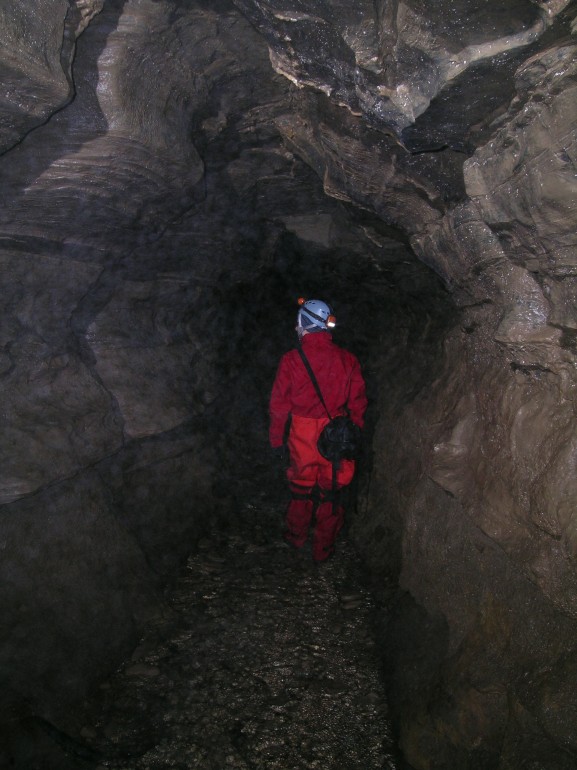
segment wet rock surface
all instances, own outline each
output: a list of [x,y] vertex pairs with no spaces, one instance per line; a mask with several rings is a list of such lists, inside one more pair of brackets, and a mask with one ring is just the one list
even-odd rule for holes
[[100,687],[100,693],[82,716],[76,716],[77,742],[100,755],[100,767],[115,770],[159,770],[163,768],[306,770],[390,770],[400,768],[393,743],[374,627],[375,604],[367,587],[359,558],[347,538],[340,538],[337,554],[322,566],[313,564],[309,546],[298,552],[284,544],[279,531],[271,527],[271,509],[252,507],[253,529],[224,535],[216,531],[203,538],[168,599],[170,609],[165,618],[150,624],[142,641],[124,667]]
[[[163,593],[208,529],[226,533],[266,475],[267,400],[279,355],[293,344],[295,297],[319,295],[335,305],[340,338],[362,361],[370,392],[367,448],[352,529],[379,598],[398,584],[400,595],[379,642],[393,685],[390,695],[404,751],[416,768],[573,770],[577,762],[577,677],[574,664],[577,629],[576,422],[577,228],[576,0],[438,0],[357,0],[11,0],[0,9],[0,381],[2,392],[0,455],[0,608],[5,628],[0,653],[0,749],[32,719],[62,727],[86,694],[130,656],[143,628],[162,611]],[[160,661],[133,660],[140,673],[162,681]]]

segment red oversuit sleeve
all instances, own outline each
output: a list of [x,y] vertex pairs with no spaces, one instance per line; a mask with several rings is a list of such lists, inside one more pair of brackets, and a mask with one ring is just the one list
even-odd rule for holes
[[291,392],[291,382],[290,371],[286,356],[283,356],[279,365],[273,386],[270,399],[269,408],[270,421],[269,434],[269,438],[270,444],[273,448],[281,446],[283,442],[286,423],[290,413],[292,405],[290,396]]
[[367,406],[366,388],[365,383],[358,360],[354,358],[350,381],[349,395],[347,405],[351,418],[358,426],[362,428],[364,424],[364,416]]

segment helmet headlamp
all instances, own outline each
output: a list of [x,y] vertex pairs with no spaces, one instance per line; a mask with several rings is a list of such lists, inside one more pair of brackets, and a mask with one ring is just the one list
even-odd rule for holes
[[[302,308],[301,312],[308,318],[313,326],[319,326],[321,329],[325,328],[333,329],[336,325],[336,318],[332,313],[331,307],[321,300],[308,300],[303,297],[298,297],[298,305]],[[299,313],[299,318],[301,318],[301,313]]]

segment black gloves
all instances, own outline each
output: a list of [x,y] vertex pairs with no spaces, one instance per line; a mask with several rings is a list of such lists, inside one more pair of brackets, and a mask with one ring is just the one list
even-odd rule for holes
[[272,448],[271,452],[273,459],[279,463],[285,463],[288,458],[288,450],[285,444],[280,446]]

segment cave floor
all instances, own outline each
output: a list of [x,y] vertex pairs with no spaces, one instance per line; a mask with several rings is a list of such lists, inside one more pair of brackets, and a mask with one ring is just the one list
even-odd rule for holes
[[[317,768],[324,770],[391,770],[397,767],[371,619],[376,608],[363,578],[360,562],[345,534],[340,536],[336,555],[323,565],[313,565],[309,545],[297,552],[284,544],[280,536],[281,517],[256,505],[243,512],[255,522],[250,527],[203,538],[168,600],[172,611],[152,625],[130,661],[101,688],[101,696],[91,705],[91,721],[80,730],[84,741],[102,752],[98,767],[110,770],[158,770],[166,768],[214,770],[295,770]],[[280,520],[275,532],[269,525],[273,514]],[[261,517],[269,526],[258,525]]]

